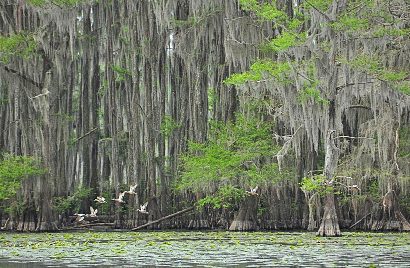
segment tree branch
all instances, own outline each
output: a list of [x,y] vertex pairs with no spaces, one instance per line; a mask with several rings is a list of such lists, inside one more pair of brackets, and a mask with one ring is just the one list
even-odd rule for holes
[[39,83],[35,81],[31,78],[23,74],[22,74],[16,70],[8,67],[6,66],[4,66],[4,69],[8,72],[15,74],[24,80],[27,81],[33,85],[41,89],[43,87],[42,83]]
[[98,129],[98,127],[97,127],[93,129],[88,132],[82,136],[76,139],[74,142],[77,142],[85,137],[89,135]]
[[327,14],[320,10],[315,6],[309,2],[310,1],[305,0],[306,3],[319,13],[324,16],[327,20],[332,22],[333,21]]
[[163,221],[180,215],[190,211],[194,209],[194,207],[189,207],[191,208],[188,208],[178,212],[172,214],[164,217],[157,220],[152,221],[142,225],[135,228],[131,229],[131,231],[135,231],[151,225],[154,224],[158,223]]
[[365,137],[361,137],[345,136],[339,136],[332,138],[335,139],[342,138],[347,139],[373,139],[375,138]]

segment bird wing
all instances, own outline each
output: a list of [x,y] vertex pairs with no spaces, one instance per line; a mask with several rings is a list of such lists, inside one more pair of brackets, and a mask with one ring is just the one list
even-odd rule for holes
[[258,189],[258,186],[256,186],[253,190],[255,193]]
[[137,185],[133,185],[135,186],[131,186],[130,189],[131,192],[135,192],[135,191],[137,187]]
[[98,210],[97,208],[94,212],[94,215],[97,215],[98,211]]
[[148,202],[144,203],[141,207],[141,209],[145,210],[148,204]]
[[95,211],[93,207],[91,205],[90,207],[90,211],[91,215],[94,215],[95,213]]
[[125,194],[125,192],[123,192],[119,194],[119,198],[117,199],[122,200]]

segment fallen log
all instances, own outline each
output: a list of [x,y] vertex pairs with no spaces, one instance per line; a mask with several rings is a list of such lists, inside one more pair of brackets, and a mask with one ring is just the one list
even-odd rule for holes
[[190,207],[190,208],[185,209],[175,213],[169,215],[154,221],[152,221],[137,227],[130,230],[133,231],[139,230],[141,229],[154,224],[159,223],[165,220],[170,219],[183,214],[190,211],[194,209],[194,207]]
[[351,229],[357,225],[366,218],[373,213],[369,213],[363,217],[355,223],[348,228]]

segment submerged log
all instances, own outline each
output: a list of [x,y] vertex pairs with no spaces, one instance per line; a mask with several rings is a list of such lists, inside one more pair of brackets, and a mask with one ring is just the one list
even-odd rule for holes
[[153,221],[147,223],[132,229],[130,230],[133,231],[139,230],[141,229],[152,225],[155,224],[162,222],[162,221],[170,219],[183,214],[190,211],[194,209],[194,207],[189,207],[191,208],[188,208],[178,212],[172,214],[164,217],[157,220]]

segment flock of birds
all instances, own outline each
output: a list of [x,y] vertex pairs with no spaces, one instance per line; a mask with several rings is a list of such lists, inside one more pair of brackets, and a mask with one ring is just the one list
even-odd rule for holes
[[[133,185],[135,186],[130,186],[130,187],[129,191],[120,192],[118,198],[110,199],[118,203],[125,203],[124,198],[125,194],[135,195],[136,193],[135,191],[137,187],[137,185]],[[76,217],[76,222],[81,222],[83,221],[85,217],[89,217],[93,218],[97,217],[98,209],[94,209],[91,205],[90,207],[90,214],[78,214],[80,213],[73,214],[78,217]],[[143,204],[141,204],[139,209],[137,209],[138,212],[144,214],[150,214],[147,210],[148,202],[147,202]],[[255,196],[259,195],[257,191],[259,190],[258,185],[254,188],[250,187],[250,191],[245,192],[249,195]],[[106,203],[106,199],[102,196],[97,196],[95,200],[94,201],[99,204],[103,204]]]
[[[90,208],[90,214],[81,214],[77,213],[73,214],[78,217],[76,217],[76,222],[80,222],[84,221],[85,217],[89,217],[93,218],[97,217],[98,209],[94,209],[91,205]],[[130,188],[128,191],[120,192],[118,198],[110,199],[112,200],[119,203],[125,203],[124,198],[125,194],[136,195],[135,191],[137,187],[137,185],[133,185],[135,186],[130,186]],[[148,202],[147,202],[142,205],[140,205],[140,207],[137,211],[143,214],[150,214],[147,210]],[[99,204],[102,204],[107,203],[106,200],[103,196],[97,196],[95,200],[94,201]]]

